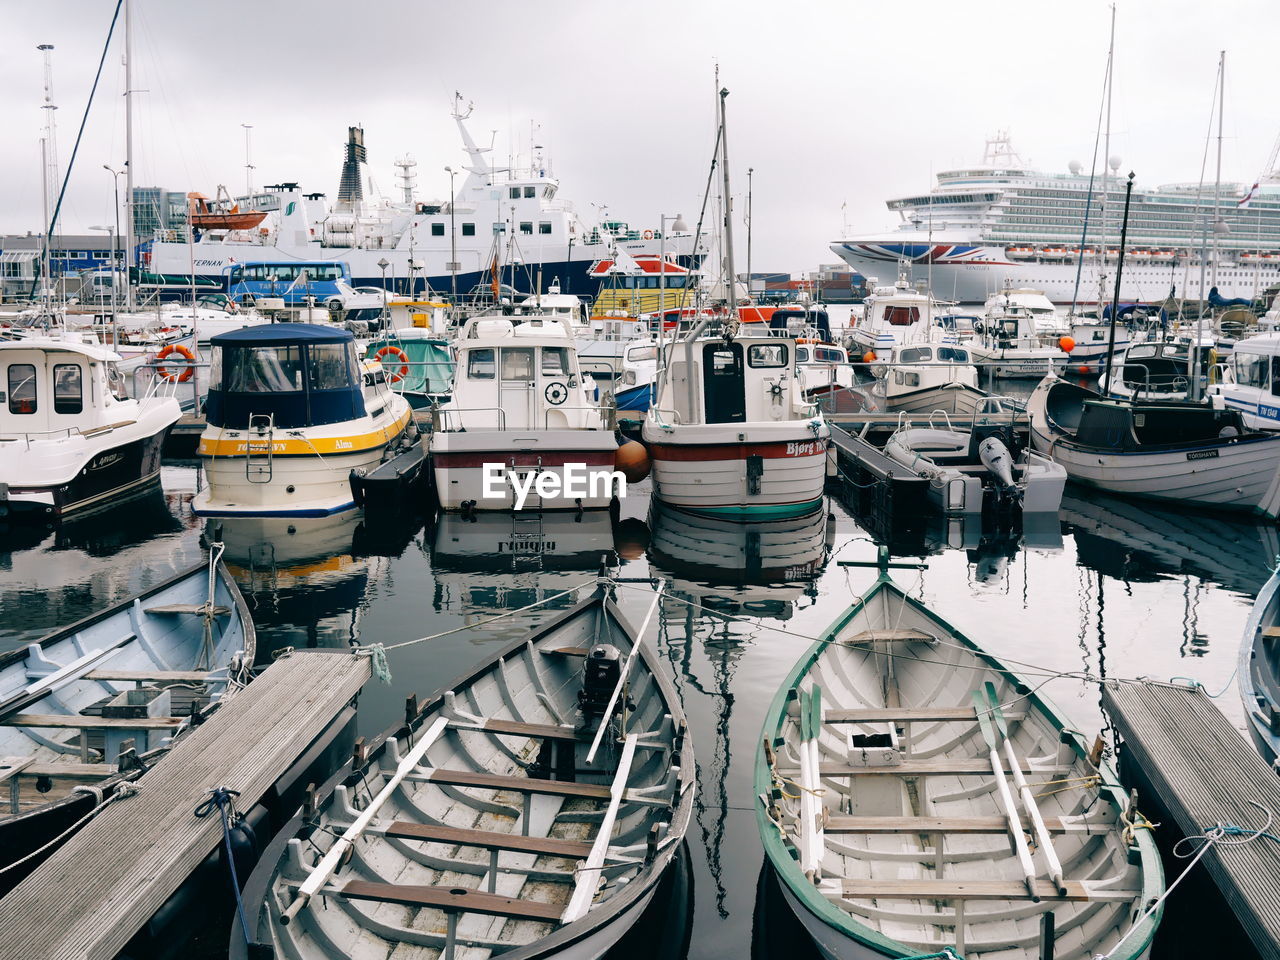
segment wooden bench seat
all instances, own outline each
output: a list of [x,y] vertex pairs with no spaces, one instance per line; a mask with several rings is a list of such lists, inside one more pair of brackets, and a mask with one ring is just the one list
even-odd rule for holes
[[187,671],[145,670],[140,671],[97,669],[86,674],[87,679],[103,681],[126,682],[141,682],[152,681],[162,683],[192,683],[203,682],[208,679],[209,671]]
[[588,732],[582,732],[571,726],[551,724],[540,724],[490,718],[479,724],[475,724],[462,720],[453,721],[450,725],[459,730],[480,730],[485,732],[557,741],[574,742],[578,741],[589,742],[592,735]]
[[435,908],[452,913],[475,913],[517,919],[557,923],[563,910],[561,906],[502,896],[462,887],[443,886],[403,885],[362,881],[350,881],[341,888],[341,895],[348,898]]
[[385,830],[385,835],[389,837],[455,844],[493,850],[502,850],[575,859],[585,858],[591,851],[592,843],[555,838],[526,836],[471,829],[396,821]]
[[[1008,830],[1007,820],[1001,816],[948,817],[877,816],[831,816],[823,826],[827,833],[876,834],[918,833],[969,834],[1005,834]],[[1057,833],[1078,832],[1103,834],[1117,830],[1117,825],[1104,822],[1064,822],[1059,818],[1046,818],[1045,823],[1049,831]]]
[[[934,879],[906,880],[880,880],[846,879],[838,882],[841,896],[850,899],[1003,900],[1032,900],[1025,881]],[[1092,902],[1107,901],[1132,901],[1141,896],[1140,891],[1091,887],[1076,881],[1066,881],[1066,895],[1060,895],[1053,883],[1038,879],[1034,885],[1038,899],[1046,901]]]
[[[203,615],[207,609],[204,604],[186,604],[176,603],[144,608],[144,614],[177,615],[184,614],[193,615]],[[225,616],[230,613],[230,607],[218,605],[212,608],[212,615],[219,617]]]
[[[855,766],[833,763],[822,763],[819,767],[820,776],[833,778],[865,776],[969,776],[992,775],[992,767],[989,759],[943,759],[939,760],[908,760],[896,765],[872,766]],[[1051,775],[1062,773],[1069,768],[1057,764],[1033,768],[1024,759],[1020,764],[1023,772]],[[799,769],[795,767],[777,767],[778,773],[786,777],[795,778],[799,776]]]
[[185,718],[179,717],[113,718],[66,714],[38,714],[16,713],[3,718],[0,723],[5,726],[38,728],[91,729],[162,729],[176,727],[183,723]]
[[611,794],[608,786],[600,784],[581,783],[492,774],[469,771],[462,771],[433,768],[418,774],[409,774],[407,779],[458,786],[477,787],[498,790],[510,790],[533,794],[605,800],[610,799]]
[[902,628],[896,629],[866,630],[838,642],[847,646],[860,646],[880,642],[903,643],[929,642],[935,640],[934,636],[915,629]]
[[[834,709],[823,711],[823,723],[838,724],[893,722],[965,721],[978,722],[975,707],[927,707]],[[1025,712],[1008,711],[1004,714],[1007,719],[1023,719]]]
[[586,657],[589,652],[589,648],[583,647],[559,647],[557,648],[538,648],[539,652],[550,655],[577,656]]

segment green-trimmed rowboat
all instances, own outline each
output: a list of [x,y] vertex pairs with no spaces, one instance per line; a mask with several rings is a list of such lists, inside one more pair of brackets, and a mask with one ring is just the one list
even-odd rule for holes
[[950,948],[967,958],[1082,960],[1137,960],[1147,955],[1161,913],[1143,916],[1164,891],[1163,871],[1150,829],[1126,829],[1126,822],[1142,823],[1108,765],[1095,765],[1087,746],[1054,709],[1001,664],[892,583],[882,547],[879,578],[868,592],[844,612],[791,670],[770,705],[755,770],[758,825],[784,898],[828,959],[922,956]]

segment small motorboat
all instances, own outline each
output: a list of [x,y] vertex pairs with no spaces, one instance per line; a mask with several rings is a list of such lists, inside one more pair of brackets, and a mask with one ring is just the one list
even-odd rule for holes
[[767,713],[753,784],[760,835],[786,902],[827,960],[937,955],[945,946],[970,960],[1108,956],[1112,960],[1140,960],[1149,951],[1161,911],[1146,912],[1165,890],[1160,858],[1152,831],[1126,829],[1139,816],[1112,770],[1043,698],[1000,661],[975,645],[888,579],[888,548],[881,547],[879,580],[843,613],[787,674]]
[[1273,573],[1258,595],[1246,625],[1240,650],[1237,676],[1250,737],[1265,760],[1280,772],[1280,573]]
[[993,422],[1008,398],[986,398],[977,412],[972,430],[966,433],[947,427],[903,425],[885,443],[884,454],[929,481],[929,499],[945,515],[982,513],[984,508],[999,510],[1019,509],[1026,513],[1057,513],[1068,475],[1063,466],[1021,444],[1008,424]]
[[[305,960],[414,953],[442,958],[601,957],[641,916],[682,843],[693,810],[695,776],[692,749],[679,699],[659,659],[623,619],[603,581],[596,594],[515,642],[418,709],[412,705],[406,725],[387,731],[280,832],[245,887],[253,945],[246,947],[238,925],[231,936],[231,957],[268,955]],[[646,627],[662,596],[660,589],[649,609]]]
[[[255,625],[236,584],[219,559],[220,549],[209,561],[30,644],[0,654],[0,777],[9,801],[0,810],[0,868],[28,856],[113,795],[121,783],[135,778],[204,712],[236,689],[250,674],[255,654]],[[53,851],[51,847],[22,867],[0,872],[0,893],[10,888]]]
[[968,347],[944,344],[918,343],[893,347],[888,355],[889,360],[877,388],[882,393],[887,411],[930,414],[938,410],[950,416],[970,417],[987,395],[978,385],[978,372]]
[[267,212],[254,210],[241,211],[231,200],[224,186],[218,186],[218,199],[211,203],[207,197],[197,192],[188,192],[189,210],[188,215],[191,226],[197,230],[206,231],[239,231],[250,230],[259,225],[267,216]]
[[1272,517],[1280,516],[1280,434],[1248,431],[1238,410],[1219,410],[1196,404],[1167,402],[1130,402],[1106,399],[1097,393],[1050,375],[1036,387],[1026,403],[1034,448],[1064,466],[1072,480],[1106,491],[1216,509],[1247,512]]

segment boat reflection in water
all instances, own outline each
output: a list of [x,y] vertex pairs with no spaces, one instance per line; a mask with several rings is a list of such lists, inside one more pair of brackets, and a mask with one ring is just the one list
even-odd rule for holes
[[369,581],[371,558],[357,555],[353,544],[362,519],[357,509],[325,517],[305,518],[232,517],[209,520],[205,536],[222,539],[227,549],[223,560],[237,581],[252,612],[259,634],[259,661],[281,647],[339,647],[358,641],[361,615]]
[[1280,534],[1274,522],[1253,520],[1239,516],[1204,514],[1143,502],[1136,502],[1090,490],[1087,500],[1069,487],[1061,506],[1061,514],[1074,538],[1080,564],[1120,580],[1138,582],[1191,574],[1251,598],[1255,596],[1268,579],[1280,546]]

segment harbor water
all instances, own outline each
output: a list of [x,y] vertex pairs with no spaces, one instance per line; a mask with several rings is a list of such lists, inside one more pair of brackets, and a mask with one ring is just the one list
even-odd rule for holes
[[[1237,726],[1244,722],[1233,677],[1240,638],[1252,597],[1268,577],[1278,551],[1276,526],[1109,498],[1070,487],[1059,519],[1002,532],[964,523],[890,524],[883,518],[856,518],[834,497],[812,518],[750,525],[691,519],[650,505],[647,482],[632,487],[619,513],[400,517],[375,529],[357,513],[321,520],[226,521],[209,529],[190,510],[201,476],[193,464],[164,469],[164,491],[59,528],[11,528],[0,538],[0,650],[23,644],[201,561],[207,540],[217,535],[254,616],[261,664],[285,648],[344,647],[353,642],[409,645],[390,650],[391,685],[372,682],[360,699],[359,732],[371,736],[401,718],[406,695],[428,696],[551,613],[570,605],[573,589],[591,586],[603,560],[623,577],[659,577],[667,581],[660,622],[650,635],[671,673],[691,723],[698,764],[696,822],[688,837],[694,909],[663,925],[679,924],[673,954],[697,958],[744,957],[751,952],[762,856],[752,807],[751,774],[765,708],[782,677],[809,643],[875,576],[874,570],[837,563],[875,560],[875,535],[890,541],[896,555],[925,555],[926,569],[893,571],[910,592],[988,651],[1017,664],[1088,738],[1106,732],[1097,680],[1107,677],[1180,678],[1203,685]],[[650,587],[624,583],[618,587],[622,608],[639,623]],[[1165,933],[1157,944],[1156,960],[1181,955]],[[209,933],[209,956],[217,956],[227,927]],[[631,948],[637,957],[651,955],[646,944]]]

